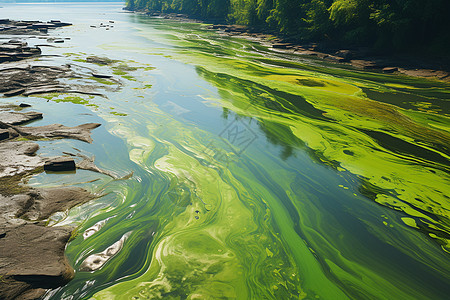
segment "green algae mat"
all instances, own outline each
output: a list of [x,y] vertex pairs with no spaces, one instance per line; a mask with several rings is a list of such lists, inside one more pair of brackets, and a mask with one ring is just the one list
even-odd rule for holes
[[[85,187],[104,196],[83,206],[53,217],[48,221],[51,226],[71,225],[79,228],[65,251],[76,272],[75,279],[64,287],[48,292],[47,299],[446,299],[450,293],[449,147],[450,143],[450,84],[434,80],[361,71],[288,53],[278,53],[250,40],[218,35],[201,24],[190,24],[120,13],[120,6],[79,5],[68,16],[75,26],[63,30],[74,40],[63,49],[49,49],[56,54],[67,53],[62,59],[115,76],[110,90],[104,92],[106,97],[75,95],[42,95],[49,103],[36,96],[36,102],[43,111],[73,109],[81,120],[100,120],[105,125],[93,134],[93,145],[67,145],[94,154],[99,167],[116,172],[118,180],[83,171],[62,180],[42,173],[29,181],[36,185],[51,185],[65,180]],[[115,19],[115,27],[108,31],[86,28],[89,21]],[[109,57],[110,65],[96,65],[89,62],[90,56]]]

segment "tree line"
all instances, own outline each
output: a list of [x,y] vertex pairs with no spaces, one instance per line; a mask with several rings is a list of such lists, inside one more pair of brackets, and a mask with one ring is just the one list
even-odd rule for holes
[[371,46],[380,50],[392,51],[417,50],[427,50],[432,53],[449,55],[450,37],[450,0],[295,0],[127,0],[127,10],[145,10],[169,13],[182,13],[194,18],[215,22],[246,25],[264,31],[269,31],[297,41],[320,41],[334,43]]

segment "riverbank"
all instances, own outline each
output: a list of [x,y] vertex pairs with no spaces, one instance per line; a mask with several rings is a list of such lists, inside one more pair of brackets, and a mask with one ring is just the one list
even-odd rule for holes
[[184,22],[205,23],[207,29],[217,31],[220,35],[248,39],[259,43],[275,51],[318,60],[351,68],[358,70],[395,74],[434,79],[450,82],[450,61],[446,58],[426,58],[410,54],[396,54],[388,55],[378,53],[372,49],[365,47],[338,47],[329,45],[325,43],[299,43],[290,38],[285,38],[250,27],[239,25],[215,24],[209,25],[207,21],[192,19],[188,16],[184,14],[170,14],[151,11],[129,11],[132,13],[136,13],[154,18],[160,18]]
[[[0,299],[37,299],[44,295],[47,289],[56,288],[65,284],[73,278],[74,270],[67,260],[64,253],[67,244],[75,233],[75,228],[46,226],[48,218],[57,212],[63,212],[101,196],[78,187],[33,188],[27,185],[27,181],[34,175],[44,172],[55,174],[71,172],[75,173],[77,169],[89,170],[114,177],[111,173],[102,170],[94,165],[94,160],[80,152],[74,154],[63,152],[58,156],[48,157],[36,154],[40,147],[37,141],[53,141],[59,139],[73,139],[92,144],[91,131],[101,125],[97,123],[87,123],[72,127],[56,124],[34,127],[28,125],[45,117],[43,113],[34,110],[28,103],[9,104],[5,97],[0,105],[0,184],[0,281]],[[3,81],[0,91],[6,97],[35,95],[39,96],[54,93],[66,95],[67,101],[77,99],[73,94],[102,95],[95,90],[99,87],[98,74],[68,65],[54,65],[47,56],[45,63],[39,61],[43,54],[40,47],[49,46],[65,39],[54,39],[47,35],[48,29],[71,25],[57,21],[49,22],[0,20],[0,37],[16,37],[0,44],[0,72]],[[46,40],[47,44],[29,46],[27,40],[36,35]],[[71,83],[63,79],[84,80],[83,84]]]

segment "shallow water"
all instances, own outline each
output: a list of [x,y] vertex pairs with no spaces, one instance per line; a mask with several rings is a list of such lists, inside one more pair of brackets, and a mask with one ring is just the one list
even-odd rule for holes
[[[55,30],[51,35],[72,38],[57,48],[44,48],[44,54],[57,55],[52,61],[96,69],[103,73],[113,73],[123,84],[120,90],[104,91],[107,97],[85,97],[82,102],[56,95],[8,98],[2,101],[13,103],[27,102],[46,116],[32,126],[58,122],[67,125],[77,125],[84,122],[98,122],[104,125],[93,132],[94,144],[71,141],[40,141],[42,155],[54,155],[63,151],[95,155],[97,165],[122,177],[133,172],[130,179],[119,180],[87,171],[63,175],[41,174],[32,178],[29,183],[36,186],[73,185],[82,186],[104,196],[65,213],[56,214],[48,222],[54,226],[70,225],[79,226],[78,234],[67,247],[66,255],[76,271],[75,279],[62,288],[48,292],[46,299],[334,299],[444,299],[450,294],[449,195],[449,84],[417,78],[359,71],[271,50],[248,40],[225,37],[204,29],[201,25],[149,18],[123,12],[120,4],[37,4],[5,5],[0,10],[0,18],[46,20],[55,18],[74,23],[71,27]],[[96,66],[85,61],[90,54],[117,60],[110,66]],[[90,28],[114,19],[113,28]]]

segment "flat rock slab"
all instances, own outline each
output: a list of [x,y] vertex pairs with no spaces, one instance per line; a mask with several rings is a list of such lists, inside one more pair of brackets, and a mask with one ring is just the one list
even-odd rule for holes
[[410,70],[399,68],[398,71],[409,76],[422,77],[435,77],[444,80],[447,78],[448,81],[450,78],[449,72],[437,70],[424,69],[420,69]]
[[1,129],[0,130],[0,141],[4,140],[9,138],[10,136],[9,130]]
[[381,69],[385,67],[386,67],[386,62],[377,60],[350,60],[350,64],[355,67],[361,69],[367,70],[376,69]]
[[43,87],[35,87],[27,89],[24,93],[23,91],[23,95],[27,96],[35,94],[52,93],[60,92],[64,92],[68,89],[66,87],[60,86],[47,86]]
[[37,47],[29,47],[27,43],[16,40],[11,40],[6,43],[0,43],[0,62],[13,61],[20,60],[29,57],[41,54],[41,50]]
[[47,32],[47,30],[65,26],[69,26],[73,24],[59,21],[50,22],[32,21],[18,21],[3,19],[5,20],[0,20],[0,30],[1,34],[16,35],[38,35],[42,32]]
[[[57,277],[62,276],[66,273],[68,268],[60,256],[64,253],[65,244],[71,236],[71,228],[63,227],[47,227],[30,224],[26,224],[21,226],[13,228],[4,228],[4,237],[0,239],[0,273],[17,276],[34,276],[32,275]],[[67,274],[69,279],[72,274]],[[42,265],[42,261],[47,262]]]
[[397,67],[386,67],[381,70],[385,73],[393,73],[399,70],[398,69]]
[[53,158],[46,161],[44,165],[44,170],[47,171],[59,172],[64,171],[75,171],[76,169],[76,165],[74,159],[66,157],[56,157],[58,158]]
[[87,170],[103,174],[111,177],[115,179],[119,178],[113,173],[106,170],[101,169],[95,165],[94,161],[94,157],[91,158],[81,154],[76,155],[82,158],[82,160],[76,163],[76,167],[79,169]]
[[74,187],[64,187],[60,188],[38,189],[31,189],[26,193],[21,195],[22,199],[16,199],[16,210],[15,217],[21,218],[32,221],[40,221],[48,218],[53,214],[60,211],[65,211],[73,207],[87,202],[95,198],[95,196],[82,188]]
[[26,224],[21,226],[3,229],[3,236],[0,240],[0,274],[7,276],[6,280],[0,282],[0,299],[16,299],[21,294],[27,291],[32,286],[38,286],[41,288],[55,288],[69,281],[74,275],[73,271],[67,262],[64,256],[64,252],[65,246],[71,235],[71,228],[63,227],[45,227],[32,224]]
[[95,198],[95,196],[82,188],[74,187],[62,187],[64,188],[40,189],[29,189],[20,194],[6,196],[0,195],[0,254],[0,273],[2,277],[0,281],[0,299],[37,299],[45,293],[45,289],[54,288],[66,284],[73,276],[73,270],[68,264],[64,255],[65,246],[71,236],[72,228],[62,227],[45,227],[29,222],[46,219],[56,212],[66,210]]
[[105,74],[92,73],[92,76],[98,78],[112,78],[113,76]]
[[97,128],[102,124],[94,123],[89,123],[81,125],[74,127],[69,127],[59,124],[48,125],[39,127],[20,127],[20,129],[16,128],[20,134],[25,135],[30,135],[34,137],[45,138],[53,138],[51,139],[60,138],[66,138],[75,139],[90,143],[92,142],[91,134],[91,130]]
[[7,92],[4,93],[5,98],[6,97],[10,97],[22,94],[22,93],[26,91],[25,90],[24,88],[20,88],[12,90],[11,90]]
[[38,156],[34,156],[35,153],[39,148],[38,144],[32,142],[22,141],[9,141],[0,143],[0,177],[12,176],[20,174],[31,171],[43,165],[44,160]]
[[0,121],[7,124],[12,125],[18,125],[26,123],[34,120],[41,119],[43,118],[43,114],[38,112],[24,112],[26,113],[18,112],[0,112]]
[[329,61],[341,63],[346,61],[346,59],[342,57],[338,56],[329,55],[324,58],[324,59]]

